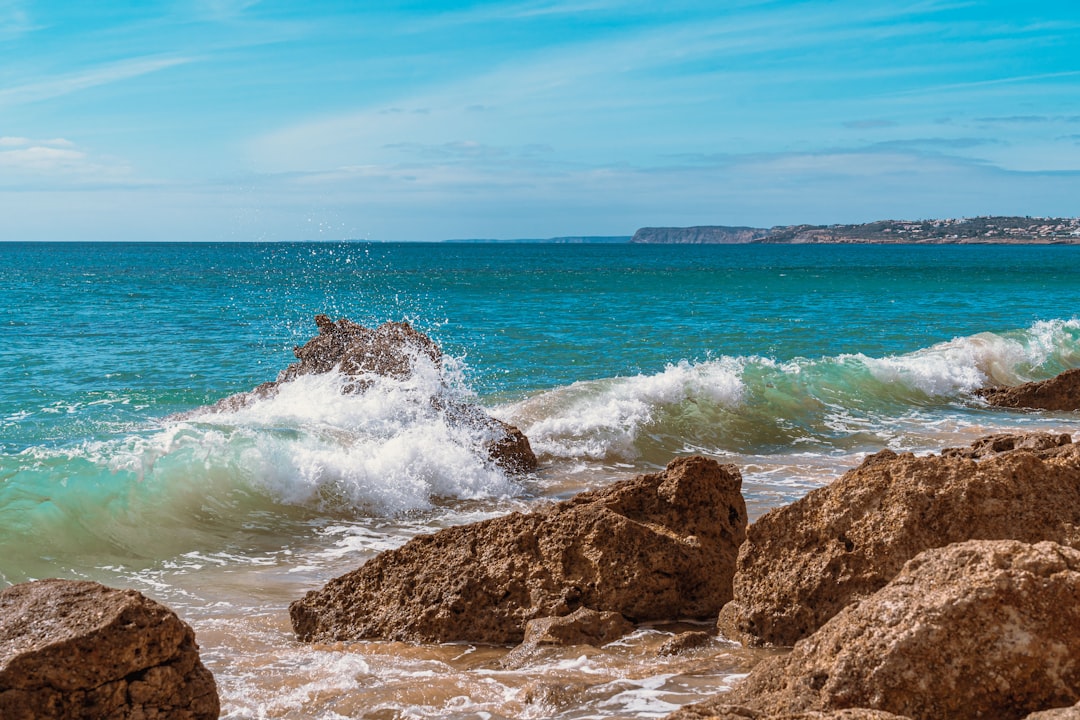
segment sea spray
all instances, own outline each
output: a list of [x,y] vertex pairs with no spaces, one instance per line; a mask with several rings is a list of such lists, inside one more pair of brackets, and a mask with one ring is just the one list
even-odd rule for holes
[[5,481],[0,486],[0,521],[17,557],[6,558],[14,567],[28,555],[95,556],[132,562],[218,546],[222,534],[244,529],[267,513],[283,518],[390,516],[433,508],[436,503],[499,498],[520,494],[523,490],[487,457],[490,428],[458,421],[432,399],[457,400],[466,396],[457,366],[449,361],[446,370],[428,361],[403,378],[366,377],[363,391],[344,393],[343,387],[358,380],[335,372],[300,377],[281,385],[274,396],[254,400],[236,410],[206,409],[179,420],[167,419],[139,434],[57,448],[35,447],[2,459]]

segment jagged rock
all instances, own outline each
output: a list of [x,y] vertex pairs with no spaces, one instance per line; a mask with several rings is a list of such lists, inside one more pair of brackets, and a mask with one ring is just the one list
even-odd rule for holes
[[748,644],[789,646],[810,634],[847,605],[880,589],[898,573],[904,562],[926,549],[969,539],[1015,539],[1027,542],[1050,540],[1080,547],[1080,446],[1053,444],[1043,451],[1019,450],[993,454],[978,462],[958,457],[899,455],[887,450],[867,458],[864,463],[828,486],[814,490],[794,504],[769,511],[748,529],[746,542],[740,550],[734,582],[734,598],[719,614],[718,630],[725,636]]
[[38,720],[50,718],[108,718],[118,720],[201,720],[219,717],[219,700],[214,679],[200,661],[193,631],[169,609],[132,590],[115,590],[95,583],[52,579],[19,584],[0,591],[0,716],[6,720]]
[[[302,346],[293,347],[297,361],[281,371],[275,381],[264,383],[250,391],[226,397],[209,408],[209,412],[229,412],[241,409],[256,401],[275,396],[280,386],[302,376],[326,373],[336,368],[350,380],[341,389],[347,393],[359,393],[371,386],[374,376],[402,379],[409,377],[420,360],[440,365],[443,355],[436,343],[406,322],[386,322],[373,330],[343,318],[335,322],[321,313],[314,318],[320,333]],[[486,449],[488,456],[506,470],[512,472],[526,472],[536,468],[538,463],[527,438],[518,428],[489,416],[479,407],[441,396],[429,398],[433,406],[445,413],[452,424],[475,427],[490,436]],[[208,412],[205,408],[173,416],[178,419],[187,419]]]
[[1051,450],[1071,444],[1072,440],[1069,434],[1055,434],[1040,432],[1015,434],[1007,433],[986,436],[977,440],[967,448],[949,448],[942,451],[942,456],[951,457],[959,457],[971,459],[981,459],[988,456],[1014,450],[1025,450],[1038,451]]
[[1026,383],[1016,387],[1007,388],[985,388],[975,392],[982,397],[991,405],[1014,408],[1024,408],[1057,411],[1080,411],[1080,368],[1074,368],[1063,372],[1053,378],[1043,381]]
[[708,633],[699,631],[689,631],[677,635],[664,642],[657,652],[658,656],[668,656],[681,654],[688,651],[710,645],[713,641],[713,636]]
[[569,615],[533,619],[526,624],[523,641],[502,660],[503,668],[519,668],[533,656],[541,646],[590,645],[600,647],[634,631],[634,625],[617,612],[601,612],[582,606]]
[[1011,540],[974,540],[925,551],[908,562],[899,575],[877,593],[841,611],[814,634],[796,644],[790,654],[763,661],[732,691],[704,704],[740,704],[770,714],[833,710],[850,707],[874,708],[920,720],[984,718],[1018,720],[1035,711],[1075,704],[1080,696],[1080,551],[1053,543],[1028,544]]
[[669,715],[664,720],[911,720],[884,711],[861,708],[849,708],[828,712],[809,712],[773,714],[762,712],[743,706],[727,704],[713,706],[691,705]]
[[696,455],[674,460],[664,472],[638,476],[529,514],[516,513],[415,538],[402,547],[381,554],[354,571],[336,579],[289,606],[293,627],[301,641],[326,641],[377,638],[439,642],[460,640],[509,644],[522,641],[526,623],[535,618],[567,615],[581,607],[620,613],[632,621],[711,617],[731,596],[731,580],[736,552],[745,535],[746,515],[738,469]]
[[1027,716],[1024,720],[1080,720],[1080,705],[1074,705],[1072,706],[1064,707],[1040,711]]

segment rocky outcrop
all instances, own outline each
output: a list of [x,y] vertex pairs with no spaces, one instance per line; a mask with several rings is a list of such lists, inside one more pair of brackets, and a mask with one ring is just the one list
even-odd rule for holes
[[949,448],[942,451],[941,456],[979,459],[1014,450],[1027,450],[1040,453],[1044,458],[1049,454],[1041,451],[1052,451],[1058,448],[1064,448],[1073,442],[1069,434],[1055,434],[1042,432],[1016,434],[1010,433],[995,434],[978,439],[968,448]]
[[901,573],[880,591],[840,612],[813,635],[797,643],[790,654],[762,662],[735,689],[698,708],[707,713],[711,705],[742,705],[773,716],[789,713],[869,707],[918,720],[985,718],[1017,720],[1037,711],[1074,705],[1080,697],[1080,551],[1049,542],[985,541],[976,540],[922,552],[905,565]]
[[507,644],[521,642],[527,622],[536,618],[567,615],[580,608],[619,613],[632,621],[711,617],[731,598],[731,582],[736,553],[745,536],[746,514],[738,469],[698,456],[676,459],[663,472],[638,476],[529,514],[518,513],[415,538],[402,547],[377,556],[358,569],[332,581],[289,606],[296,636],[308,642],[378,638],[440,642],[461,640]]
[[[370,329],[344,318],[335,322],[325,315],[317,315],[314,319],[320,333],[303,345],[293,348],[297,361],[280,372],[276,380],[259,385],[251,391],[226,397],[213,406],[173,416],[181,420],[212,412],[236,411],[258,400],[274,396],[282,385],[302,376],[326,373],[336,369],[348,379],[341,390],[347,393],[362,393],[378,377],[405,379],[413,373],[418,362],[427,362],[439,367],[443,356],[439,347],[427,336],[417,331],[407,322],[389,322]],[[491,459],[509,472],[524,472],[535,469],[538,463],[527,438],[518,428],[487,415],[481,408],[453,399],[449,393],[435,395],[428,399],[436,409],[444,413],[451,424],[476,428],[489,438],[485,450]]]
[[219,716],[219,700],[213,676],[201,663],[193,631],[170,610],[132,590],[116,590],[94,583],[81,581],[43,580],[12,586],[0,592],[0,716],[6,720],[39,720],[49,718],[108,718],[118,720],[209,720]]
[[989,404],[1003,407],[1037,409],[1056,411],[1080,411],[1080,367],[1066,371],[1050,379],[1043,381],[1026,383],[1016,387],[988,388],[977,391],[978,395],[984,398]]
[[749,644],[789,646],[809,635],[848,604],[875,593],[898,573],[904,562],[924,550],[970,539],[1012,539],[1030,542],[1049,540],[1080,547],[1080,445],[1060,444],[1061,438],[1023,440],[1014,437],[1005,444],[1045,448],[990,452],[995,442],[979,444],[980,462],[954,455],[918,457],[882,451],[828,486],[813,491],[792,505],[771,510],[751,526],[738,558],[733,601],[721,610],[718,626],[721,635]]

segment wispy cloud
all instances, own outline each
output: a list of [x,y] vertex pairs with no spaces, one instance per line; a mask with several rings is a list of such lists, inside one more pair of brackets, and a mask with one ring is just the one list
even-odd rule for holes
[[883,119],[869,119],[865,120],[851,121],[843,123],[844,127],[851,129],[879,129],[895,127],[897,123],[891,120]]
[[25,2],[21,0],[0,0],[0,41],[9,40],[19,37],[39,28],[32,21]]
[[990,79],[956,83],[941,84],[896,92],[888,94],[899,96],[908,96],[924,94],[939,94],[945,92],[996,87],[1004,85],[1027,84],[1036,82],[1074,78],[1080,78],[1080,70],[1071,70],[1056,72],[1009,76]]
[[196,61],[194,57],[167,57],[153,56],[135,58],[99,66],[85,70],[66,74],[40,78],[28,83],[0,90],[0,106],[37,102],[66,95],[93,87],[109,84],[134,78]]

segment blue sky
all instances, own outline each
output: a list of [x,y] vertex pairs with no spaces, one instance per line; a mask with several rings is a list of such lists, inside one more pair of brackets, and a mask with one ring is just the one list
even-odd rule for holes
[[0,0],[0,240],[223,240],[500,238],[630,234],[642,225],[829,223],[1000,214],[1080,216],[1080,7],[1075,1],[883,2],[532,0],[516,2],[290,2],[239,0],[83,3]]

